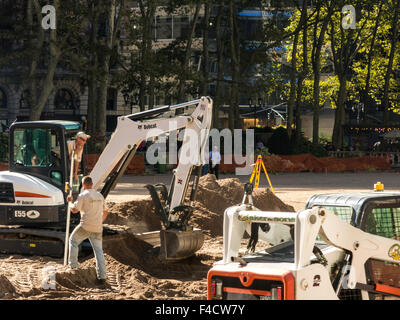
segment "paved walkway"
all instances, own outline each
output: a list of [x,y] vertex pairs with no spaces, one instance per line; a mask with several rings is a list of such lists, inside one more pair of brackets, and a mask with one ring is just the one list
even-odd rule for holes
[[[369,172],[347,173],[305,173],[289,173],[269,174],[270,179],[276,195],[283,201],[293,206],[298,210],[303,208],[308,198],[313,195],[319,193],[349,192],[352,191],[372,191],[375,183],[379,181],[383,183],[386,191],[400,191],[400,172]],[[172,174],[157,174],[155,175],[124,175],[121,179],[115,190],[110,193],[107,199],[110,201],[119,202],[133,200],[144,195],[148,195],[148,191],[144,187],[145,184],[165,183],[168,188],[172,178]],[[221,174],[220,179],[230,178],[235,177],[240,179],[243,183],[248,182],[250,176],[237,176],[230,174]],[[265,176],[261,176],[260,181],[260,187],[267,187],[268,185]]]

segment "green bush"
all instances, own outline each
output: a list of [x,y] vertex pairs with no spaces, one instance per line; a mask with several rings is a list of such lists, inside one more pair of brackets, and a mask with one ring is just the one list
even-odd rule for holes
[[260,155],[263,156],[267,156],[271,155],[271,154],[268,149],[269,148],[263,147],[260,149],[255,149],[255,154],[256,156]]
[[290,154],[290,140],[286,129],[282,127],[278,127],[278,128],[274,130],[272,135],[268,141],[267,146],[268,150],[273,154],[278,154],[285,155]]
[[291,142],[292,148],[291,147],[292,154],[301,154],[308,153],[313,155],[317,157],[324,157],[328,156],[328,152],[325,148],[325,144],[316,144],[318,145],[313,144],[310,140],[305,137],[303,133],[302,133],[299,138],[297,142],[295,138],[296,134],[297,133],[293,132],[293,137]]
[[318,157],[324,157],[328,156],[328,151],[326,150],[324,145],[320,144],[315,145],[311,143],[310,148],[310,153],[315,156]]
[[8,162],[9,158],[9,134],[7,133],[1,133],[0,136],[0,161],[4,162]]

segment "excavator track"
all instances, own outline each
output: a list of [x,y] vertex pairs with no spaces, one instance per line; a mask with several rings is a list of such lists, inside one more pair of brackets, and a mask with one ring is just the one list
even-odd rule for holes
[[17,227],[0,227],[0,252],[4,254],[16,254],[39,255],[45,255],[53,257],[61,257],[63,254],[65,232],[51,229],[37,229]]
[[[65,239],[65,230],[49,229],[37,229],[14,226],[0,226],[0,253],[5,254],[14,254],[29,255],[48,256],[56,258],[63,257],[64,253]],[[104,239],[112,238],[115,236],[122,236],[126,233],[129,232],[128,227],[116,225],[103,225],[103,235]],[[81,248],[81,253],[84,255],[91,252],[91,247],[89,241],[83,241]]]

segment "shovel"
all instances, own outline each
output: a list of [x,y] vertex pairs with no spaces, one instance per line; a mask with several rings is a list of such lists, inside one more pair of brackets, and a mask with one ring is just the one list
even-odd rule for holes
[[[68,261],[69,240],[70,220],[71,210],[70,205],[68,202],[67,213],[66,226],[65,237],[64,258],[64,265],[67,265]],[[67,196],[72,196],[73,186],[73,173],[74,167],[75,153],[73,150],[71,158],[71,163],[70,168],[71,168],[70,172],[69,189],[69,195]]]

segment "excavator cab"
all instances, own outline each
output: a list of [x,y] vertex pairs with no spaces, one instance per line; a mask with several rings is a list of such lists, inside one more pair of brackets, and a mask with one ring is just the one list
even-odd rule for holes
[[[9,171],[0,171],[0,252],[24,254],[44,254],[57,257],[62,256],[67,212],[66,190],[65,189],[66,183],[69,179],[69,159],[67,151],[67,140],[73,138],[80,129],[80,124],[76,122],[54,120],[54,121],[15,122],[10,127],[10,142]],[[71,217],[71,227],[79,222],[79,215]]]
[[67,141],[73,137],[80,129],[80,124],[76,122],[64,121],[36,121],[34,122],[18,122],[13,124],[10,128],[10,172],[13,172],[32,175],[57,187],[64,191],[65,186],[65,182],[69,180],[69,170],[70,162],[67,151]]

